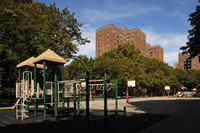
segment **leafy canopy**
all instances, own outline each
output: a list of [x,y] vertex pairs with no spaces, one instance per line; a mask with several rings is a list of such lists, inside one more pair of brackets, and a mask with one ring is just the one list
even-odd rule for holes
[[172,91],[176,92],[179,87],[179,78],[176,76],[181,73],[178,73],[165,63],[161,62],[156,59],[152,59],[145,57],[141,56],[139,50],[134,47],[136,46],[127,44],[122,44],[124,45],[119,45],[116,49],[109,51],[103,55],[97,58],[93,59],[89,59],[85,56],[81,56],[74,60],[70,65],[66,66],[66,73],[71,75],[72,80],[73,76],[84,77],[85,71],[88,70],[92,79],[103,79],[104,74],[107,73],[108,78],[112,83],[116,79],[118,80],[119,92],[121,95],[123,91],[124,92],[127,87],[127,81],[132,80],[136,80],[137,86],[132,93],[137,94],[142,94],[151,93],[155,95],[162,95],[165,93],[164,86],[171,86]]
[[[198,5],[197,4],[196,11],[190,14],[189,17],[191,17],[187,20],[190,21],[190,24],[193,28],[187,32],[189,33],[188,37],[188,42],[185,44],[188,46],[184,46],[180,48],[180,49],[184,51],[184,53],[188,53],[189,51],[191,58],[192,58],[196,56],[199,56],[199,60],[200,58],[200,38],[199,40],[200,36],[200,6]],[[200,2],[200,0],[199,0],[199,4]]]
[[81,25],[74,16],[75,13],[70,13],[67,7],[61,10],[56,7],[55,3],[48,6],[42,3],[38,2],[33,2],[33,0],[1,0],[0,5],[0,65],[3,70],[9,75],[4,75],[7,81],[2,81],[7,87],[15,85],[13,84],[16,80],[16,68],[15,68],[17,64],[32,56],[37,56],[49,48],[67,60],[74,57],[78,50],[78,45],[85,44],[90,41],[86,38],[83,38],[80,29]]

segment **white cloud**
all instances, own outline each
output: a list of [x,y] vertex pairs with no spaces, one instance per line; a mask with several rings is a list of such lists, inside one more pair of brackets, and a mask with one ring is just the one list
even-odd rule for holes
[[142,30],[145,34],[146,32],[146,37],[147,43],[150,43],[152,45],[159,45],[164,48],[164,62],[168,63],[169,65],[173,66],[173,62],[177,61],[178,59],[178,54],[180,47],[186,45],[187,39],[187,34],[185,33],[173,33],[167,32],[162,34],[160,33],[155,32],[152,28],[147,28]]
[[129,5],[127,6],[118,6],[112,5],[112,7],[107,7],[107,9],[105,10],[91,9],[87,9],[82,12],[82,14],[81,18],[85,21],[89,22],[90,23],[95,23],[99,22],[106,21],[106,22],[112,20],[112,21],[114,20],[115,21],[122,18],[133,18],[140,15],[147,14],[151,13],[155,11],[161,11],[161,8],[153,6],[147,7],[133,7]]
[[187,34],[185,33],[169,33],[169,32],[161,34],[161,33],[154,32],[151,28],[147,28],[149,29],[145,29],[141,30],[145,33],[146,33],[146,38],[147,42],[153,45],[161,45],[167,47],[174,46],[179,47],[185,45],[187,41]]
[[169,14],[173,17],[179,17],[183,19],[183,20],[187,20],[188,16],[182,12],[177,10],[170,13],[172,14]]
[[170,66],[173,66],[173,63],[176,61],[178,61],[178,52],[167,52],[166,54],[165,52],[164,58],[164,62],[168,63]]
[[95,32],[96,28],[92,27],[88,24],[86,24],[81,28],[82,34],[82,35],[84,38],[88,38],[90,41],[90,43],[88,43],[85,45],[79,45],[79,53],[78,51],[77,55],[87,55],[88,58],[93,57],[95,57]]

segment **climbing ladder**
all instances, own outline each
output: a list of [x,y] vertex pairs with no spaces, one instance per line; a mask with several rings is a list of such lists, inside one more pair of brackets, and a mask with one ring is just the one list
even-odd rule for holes
[[[23,78],[22,83],[16,83],[16,97],[20,99],[17,100],[16,107],[16,119],[21,118],[22,122],[23,120],[23,119],[28,117],[28,102],[32,99],[31,95],[33,94],[32,91],[33,91],[32,86],[34,86],[30,83],[32,80],[32,72],[28,71],[24,71],[26,72],[23,72]],[[25,73],[26,75],[26,80],[25,77]]]

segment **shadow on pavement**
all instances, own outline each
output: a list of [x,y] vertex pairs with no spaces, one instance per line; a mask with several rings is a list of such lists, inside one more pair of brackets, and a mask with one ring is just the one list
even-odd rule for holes
[[200,111],[200,99],[179,99],[175,100],[158,100],[140,101],[130,102],[129,104],[139,110],[141,110],[147,113],[170,115],[196,115],[198,111],[199,113]]
[[[145,128],[146,128],[157,122],[161,121],[166,118],[167,118],[167,115],[146,114],[132,114],[132,115],[128,117],[124,117],[123,115],[109,115],[109,117],[101,119],[90,120],[90,124],[88,126],[85,116],[78,116],[74,119],[72,115],[67,117],[67,119],[63,120],[57,120],[57,121],[51,118],[52,119],[40,119],[40,117],[35,120],[34,118],[30,120],[25,120],[22,122],[15,122],[5,126],[7,127],[1,127],[0,130],[1,133],[13,132],[26,132],[30,133],[43,132],[53,133],[54,132],[77,132],[81,133],[108,132],[120,132],[122,133],[131,132],[133,133]],[[98,113],[96,116],[91,116],[94,118],[98,118]]]

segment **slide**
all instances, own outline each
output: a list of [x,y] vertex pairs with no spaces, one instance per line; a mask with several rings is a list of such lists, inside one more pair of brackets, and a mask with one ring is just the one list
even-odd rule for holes
[[12,110],[15,109],[15,108],[20,100],[20,99],[21,98],[17,99],[16,103],[11,107]]

